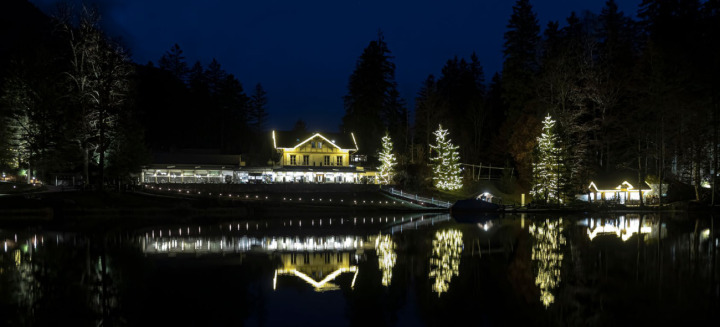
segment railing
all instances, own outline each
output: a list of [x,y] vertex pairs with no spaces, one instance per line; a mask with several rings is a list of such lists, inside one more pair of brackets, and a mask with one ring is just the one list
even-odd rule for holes
[[450,202],[436,199],[419,196],[417,194],[413,194],[394,189],[394,188],[386,186],[381,186],[382,190],[389,193],[406,199],[413,200],[426,204],[431,204],[438,207],[449,208],[453,205]]

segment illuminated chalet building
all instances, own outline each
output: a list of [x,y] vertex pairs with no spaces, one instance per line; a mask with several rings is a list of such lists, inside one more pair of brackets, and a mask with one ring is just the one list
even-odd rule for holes
[[358,154],[358,148],[353,134],[325,133],[305,133],[272,131],[273,145],[277,153],[278,167],[273,169],[275,182],[306,182],[329,183],[376,183],[376,171],[367,171],[361,166],[365,161],[365,157]]
[[367,158],[360,154],[353,134],[327,133],[315,133],[288,131],[271,131],[271,143],[277,155],[270,161],[268,166],[247,166],[240,155],[228,155],[206,150],[190,150],[182,152],[154,154],[153,164],[142,167],[141,182],[155,184],[172,183],[189,184],[196,183],[233,184],[256,183],[358,183],[377,184],[377,173],[362,166]]

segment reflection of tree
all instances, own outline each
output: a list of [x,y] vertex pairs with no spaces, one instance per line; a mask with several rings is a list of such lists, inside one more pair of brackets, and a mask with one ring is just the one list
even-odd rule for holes
[[459,273],[460,256],[463,248],[462,234],[459,230],[450,229],[436,232],[435,238],[432,243],[433,244],[432,255],[430,259],[430,266],[429,277],[435,279],[431,289],[438,294],[439,297],[443,292],[448,292],[450,282],[453,276],[457,276]]
[[382,273],[382,286],[389,286],[391,282],[392,278],[392,270],[395,265],[397,257],[395,250],[396,244],[389,235],[380,235],[376,240],[375,248],[377,252],[378,257],[378,261],[379,267]]
[[532,251],[532,260],[537,263],[537,273],[535,283],[540,289],[542,302],[547,307],[554,302],[555,298],[553,294],[554,289],[558,286],[561,280],[561,266],[563,258],[563,250],[566,240],[562,233],[563,233],[562,219],[552,221],[547,218],[544,222],[540,223],[533,222],[530,226],[529,230],[534,239]]

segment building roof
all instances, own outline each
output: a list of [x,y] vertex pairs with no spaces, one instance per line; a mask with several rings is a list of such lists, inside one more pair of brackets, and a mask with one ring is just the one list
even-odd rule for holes
[[634,189],[639,189],[648,190],[651,188],[647,185],[638,186],[638,175],[636,171],[624,169],[622,170],[615,170],[598,174],[595,178],[591,178],[588,182],[588,187],[590,187],[592,182],[598,190],[615,190],[619,186],[625,183],[629,184]]
[[155,153],[151,156],[153,157],[151,164],[156,165],[201,165],[232,166],[240,166],[241,156],[236,154],[235,155],[204,153],[174,152],[176,153]]
[[318,134],[325,138],[340,148],[345,149],[356,149],[355,143],[351,134],[320,132],[309,132],[287,131],[273,131],[275,140],[274,147],[281,148],[292,148]]

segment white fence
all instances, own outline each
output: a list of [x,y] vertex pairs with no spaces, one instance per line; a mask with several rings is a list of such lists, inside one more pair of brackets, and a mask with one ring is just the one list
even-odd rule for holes
[[426,204],[431,204],[438,207],[449,208],[453,205],[450,202],[436,199],[419,196],[415,194],[408,193],[401,190],[397,190],[391,187],[383,186],[382,185],[381,189],[386,192],[406,199],[413,200]]

